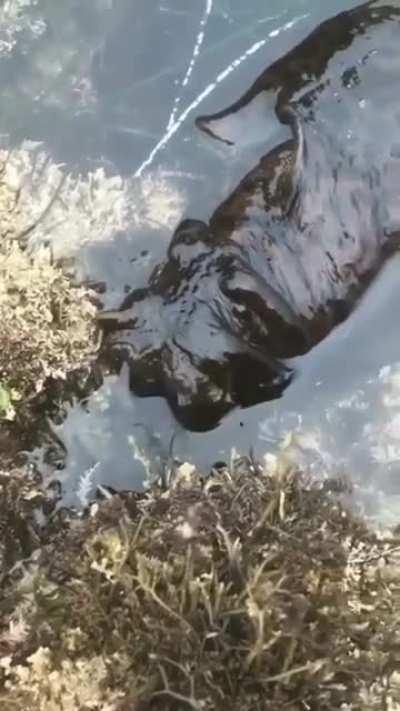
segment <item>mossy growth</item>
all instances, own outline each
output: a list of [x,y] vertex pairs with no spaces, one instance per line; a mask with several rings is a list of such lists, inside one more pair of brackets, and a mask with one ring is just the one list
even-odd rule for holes
[[112,711],[248,709],[273,710],[400,709],[399,644],[400,582],[397,539],[375,537],[359,519],[347,512],[326,486],[311,483],[292,466],[278,465],[274,471],[242,459],[227,469],[202,477],[186,465],[178,469],[168,490],[111,496],[93,505],[83,517],[60,511],[39,526],[38,494],[34,480],[16,488],[12,478],[1,480],[1,516],[15,545],[22,533],[14,523],[24,511],[24,545],[18,544],[15,556],[4,556],[1,580],[0,707],[28,711],[65,711],[95,709]]
[[96,349],[95,308],[92,294],[85,288],[72,286],[70,281],[60,268],[52,262],[50,249],[42,248],[33,255],[26,250],[25,237],[30,231],[35,229],[35,222],[26,227],[29,218],[29,204],[21,202],[21,189],[15,186],[8,168],[8,156],[2,151],[0,158],[0,380],[0,420],[13,419],[17,410],[42,390],[48,378],[65,378],[66,373],[82,366],[91,359]]

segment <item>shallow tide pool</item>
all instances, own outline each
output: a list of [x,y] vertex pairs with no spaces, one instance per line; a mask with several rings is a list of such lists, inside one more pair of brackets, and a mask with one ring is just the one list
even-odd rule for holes
[[[343,0],[325,3],[315,0],[251,0],[92,0],[88,5],[75,0],[17,0],[5,4],[0,12],[0,85],[3,99],[0,120],[0,135],[3,146],[27,151],[33,164],[38,151],[46,152],[49,162],[66,174],[80,177],[63,199],[75,207],[36,235],[30,246],[34,250],[42,240],[52,243],[56,256],[72,261],[77,277],[102,284],[104,306],[115,309],[128,289],[143,285],[153,267],[163,256],[174,228],[184,215],[207,220],[213,209],[254,163],[256,126],[250,125],[238,151],[208,140],[194,126],[195,115],[215,112],[239,97],[264,68],[292,48],[325,18],[359,4]],[[187,432],[177,425],[164,400],[157,398],[140,399],[128,392],[126,372],[107,378],[98,392],[70,408],[63,424],[52,425],[67,451],[61,478],[65,505],[82,505],[101,483],[116,489],[140,487],[153,476],[158,476],[171,456],[207,469],[216,461],[228,461],[233,452],[263,456],[285,446],[315,473],[346,474],[356,483],[366,510],[382,520],[395,516],[400,489],[400,341],[394,318],[400,294],[398,257],[392,259],[352,316],[307,356],[296,362],[298,374],[281,400],[230,413],[216,430],[204,434]],[[266,142],[274,145],[281,130],[272,114]],[[41,464],[47,479],[54,476]]]

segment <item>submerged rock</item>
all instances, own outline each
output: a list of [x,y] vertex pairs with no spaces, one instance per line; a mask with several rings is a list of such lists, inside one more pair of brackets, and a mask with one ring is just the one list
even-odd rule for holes
[[350,313],[355,303],[398,244],[400,225],[398,194],[400,167],[396,151],[399,130],[398,49],[400,34],[400,10],[396,3],[369,2],[322,24],[306,40],[266,70],[237,103],[215,115],[198,118],[198,126],[212,136],[237,147],[248,131],[265,126],[272,99],[277,120],[288,127],[289,139],[265,153],[265,143],[260,141],[260,161],[213,214],[208,223],[187,219],[178,226],[169,247],[166,261],[155,269],[146,288],[136,289],[127,296],[118,311],[100,315],[107,336],[104,351],[116,361],[127,360],[131,370],[131,388],[140,395],[161,395],[166,397],[178,420],[191,430],[204,430],[215,426],[226,412],[238,405],[243,407],[280,396],[294,375],[286,360],[306,353]]

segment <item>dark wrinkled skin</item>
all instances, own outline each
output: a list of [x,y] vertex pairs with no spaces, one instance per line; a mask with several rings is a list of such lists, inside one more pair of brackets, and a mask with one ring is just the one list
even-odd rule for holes
[[294,374],[284,360],[306,353],[346,317],[389,255],[396,249],[400,235],[400,4],[392,3],[367,3],[322,24],[302,43],[266,70],[240,100],[221,113],[197,119],[197,126],[215,138],[231,143],[246,129],[249,113],[262,116],[263,102],[274,94],[276,118],[290,128],[293,137],[269,151],[211,216],[209,224],[187,219],[177,227],[168,250],[166,261],[154,270],[147,288],[131,291],[118,311],[101,314],[100,319],[105,330],[104,352],[129,363],[131,388],[140,395],[165,395],[178,420],[189,429],[200,430],[215,426],[223,414],[236,405],[244,407],[280,396]]

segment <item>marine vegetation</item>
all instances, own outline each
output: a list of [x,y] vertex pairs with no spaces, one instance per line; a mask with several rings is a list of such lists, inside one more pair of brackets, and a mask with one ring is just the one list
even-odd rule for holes
[[13,401],[25,401],[39,392],[49,377],[65,377],[66,372],[76,367],[92,356],[95,350],[94,319],[95,308],[85,288],[71,288],[70,282],[60,269],[51,264],[48,253],[33,259],[15,243],[6,246],[0,256],[0,317],[2,325],[0,336],[0,375],[2,387],[9,389]]
[[399,542],[395,534],[375,535],[353,514],[349,513],[329,482],[314,484],[292,466],[279,459],[265,466],[243,458],[206,476],[184,464],[171,472],[170,488],[111,496],[108,492],[82,516],[43,508],[46,503],[33,477],[13,472],[2,474],[0,484],[0,513],[2,564],[0,583],[0,702],[3,708],[28,711],[71,711],[93,709],[112,711],[213,709],[254,710],[398,709],[400,704],[399,637],[400,588],[399,583]]
[[43,247],[33,255],[25,248],[23,236],[28,231],[22,227],[26,215],[20,208],[20,191],[10,185],[7,169],[7,155],[2,153],[3,166],[0,185],[0,323],[0,418],[12,419],[17,408],[24,405],[42,390],[48,378],[64,378],[69,371],[88,362],[95,352],[96,346],[94,315],[96,311],[91,295],[86,288],[71,286],[71,281],[53,261],[50,250]]

